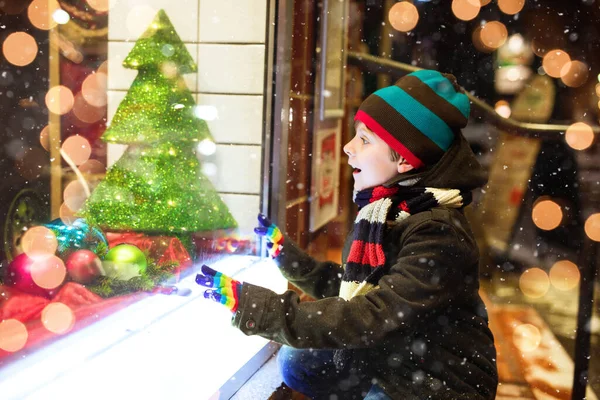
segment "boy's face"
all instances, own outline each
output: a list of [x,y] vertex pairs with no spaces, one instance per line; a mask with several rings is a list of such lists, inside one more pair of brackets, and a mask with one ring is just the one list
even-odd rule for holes
[[358,191],[380,185],[388,181],[399,173],[399,162],[391,160],[389,146],[373,132],[369,130],[363,122],[359,121],[355,124],[356,134],[352,140],[345,145],[343,149],[349,158],[348,162],[353,168],[354,186],[354,190]]

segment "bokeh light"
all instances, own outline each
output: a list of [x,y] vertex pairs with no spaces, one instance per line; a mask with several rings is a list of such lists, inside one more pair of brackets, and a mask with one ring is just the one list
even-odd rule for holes
[[18,351],[24,347],[28,338],[28,333],[24,324],[16,319],[7,319],[0,322],[0,349],[9,352],[14,352]]
[[539,298],[545,295],[549,289],[550,284],[548,275],[542,269],[535,267],[523,271],[519,279],[519,288],[524,295],[531,298]]
[[388,19],[393,28],[401,32],[408,32],[415,28],[419,20],[419,14],[417,9],[414,5],[407,1],[403,1],[394,4],[390,9],[388,15]]
[[509,15],[513,15],[518,13],[523,9],[525,2],[525,0],[498,0],[498,6],[500,10],[504,13]]
[[502,23],[498,21],[490,21],[481,27],[481,33],[480,31],[481,40],[484,46],[495,50],[502,46],[507,40],[508,36],[508,32],[506,26]]
[[14,32],[7,37],[3,43],[2,48],[3,54],[7,61],[16,66],[25,66],[31,63],[37,57],[38,47],[36,41],[32,36],[24,32]]
[[479,13],[481,8],[481,4],[479,0],[453,0],[451,7],[454,14],[457,18],[464,21],[468,21],[474,19]]
[[565,140],[568,145],[572,148],[576,150],[584,150],[590,147],[594,140],[594,132],[590,126],[582,122],[578,122],[569,126],[566,131],[565,136]]
[[88,140],[83,137],[78,135],[74,135],[69,137],[63,142],[62,147],[63,152],[77,165],[80,165],[86,162],[89,158],[91,154],[91,146]]
[[69,208],[75,212],[79,211],[81,209],[87,198],[85,190],[82,184],[78,180],[74,180],[69,183],[65,188],[63,194],[64,202]]
[[561,207],[555,202],[548,199],[536,201],[532,211],[532,220],[537,227],[543,230],[552,230],[558,227],[562,221],[563,217],[563,213]]
[[98,174],[104,174],[106,171],[106,166],[101,162],[97,160],[90,159],[84,163],[79,166],[79,169],[82,173],[87,174],[93,175]]
[[600,242],[600,213],[595,213],[597,214],[593,214],[586,220],[584,228],[587,236],[593,241]]
[[90,7],[99,12],[106,12],[110,10],[113,7],[116,0],[86,0],[86,1]]
[[102,72],[97,72],[86,77],[82,85],[81,92],[86,102],[95,107],[104,107],[107,103],[107,75]]
[[549,276],[552,286],[561,291],[567,291],[573,289],[579,284],[580,278],[580,273],[576,264],[568,260],[559,260],[550,268]]
[[57,23],[52,16],[60,7],[56,0],[33,0],[28,8],[28,17],[33,26],[42,30],[48,30],[54,28],[57,24]]
[[510,106],[508,102],[503,100],[499,100],[495,105],[495,109],[496,113],[505,118],[509,118],[511,114],[511,110]]
[[55,114],[63,115],[69,112],[72,108],[74,104],[74,97],[72,91],[65,86],[59,85],[51,88],[48,92],[45,97],[46,105],[51,112]]
[[41,145],[45,150],[49,152],[50,150],[50,140],[49,136],[50,134],[49,125],[46,125],[42,130],[40,133],[40,143]]
[[494,49],[488,47],[482,42],[481,35],[482,26],[478,25],[473,31],[472,36],[472,41],[474,46],[478,51],[486,53],[490,53],[494,51]]
[[36,260],[43,260],[53,256],[58,246],[58,242],[55,234],[49,229],[43,226],[36,226],[27,230],[23,235],[21,239],[21,246],[24,253],[26,253],[29,258]]
[[522,352],[530,352],[536,350],[539,346],[541,342],[542,337],[539,329],[535,326],[531,324],[521,324],[514,329],[513,334],[513,342],[516,347]]
[[544,55],[542,64],[545,72],[550,76],[555,78],[559,78],[561,76],[561,72],[564,66],[571,61],[569,54],[562,50],[558,49],[554,49],[549,51]]
[[81,92],[75,96],[73,108],[73,114],[81,121],[89,124],[94,123],[102,119],[106,114],[106,107],[97,107],[92,105],[85,100]]
[[78,217],[75,214],[66,204],[67,203],[62,203],[59,209],[59,217],[65,225],[72,225]]
[[492,1],[490,0],[480,0],[480,3],[482,7],[487,5]]
[[43,310],[41,314],[41,321],[43,325],[47,330],[56,334],[64,334],[68,332],[73,328],[75,321],[75,316],[72,310],[66,305],[60,302],[50,302]]
[[96,72],[98,73],[102,73],[107,75],[108,73],[108,61],[104,61],[98,68]]
[[560,71],[561,79],[565,85],[573,88],[582,86],[587,80],[589,76],[589,68],[587,64],[583,62],[575,60],[576,61],[567,62]]
[[54,255],[48,258],[40,260],[35,260],[30,269],[32,279],[39,287],[50,290],[58,287],[64,282],[66,275],[66,268],[64,262],[58,257]]

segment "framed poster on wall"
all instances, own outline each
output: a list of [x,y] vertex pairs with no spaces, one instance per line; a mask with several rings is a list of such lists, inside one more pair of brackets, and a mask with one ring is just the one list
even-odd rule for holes
[[310,214],[310,231],[315,231],[335,217],[338,213],[339,191],[339,176],[340,154],[339,150],[341,137],[341,121],[338,121],[333,128],[324,128],[316,131],[314,139],[314,146],[312,164]]
[[319,119],[343,117],[344,112],[345,80],[346,51],[347,43],[348,7],[348,0],[323,0],[323,6],[321,32],[319,41],[320,55],[318,82],[319,94],[318,98],[319,108]]

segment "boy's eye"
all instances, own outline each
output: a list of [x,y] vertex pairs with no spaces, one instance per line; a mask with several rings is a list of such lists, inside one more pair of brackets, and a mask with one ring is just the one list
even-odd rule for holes
[[361,140],[363,144],[367,144],[369,143],[367,139],[364,137],[360,137]]

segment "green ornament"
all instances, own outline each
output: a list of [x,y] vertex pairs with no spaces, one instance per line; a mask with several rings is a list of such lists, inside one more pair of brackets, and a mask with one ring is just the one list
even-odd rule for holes
[[133,245],[127,244],[120,244],[110,249],[103,260],[102,265],[106,275],[110,278],[126,281],[136,276],[142,275],[147,270],[147,261],[145,255],[140,249]]

